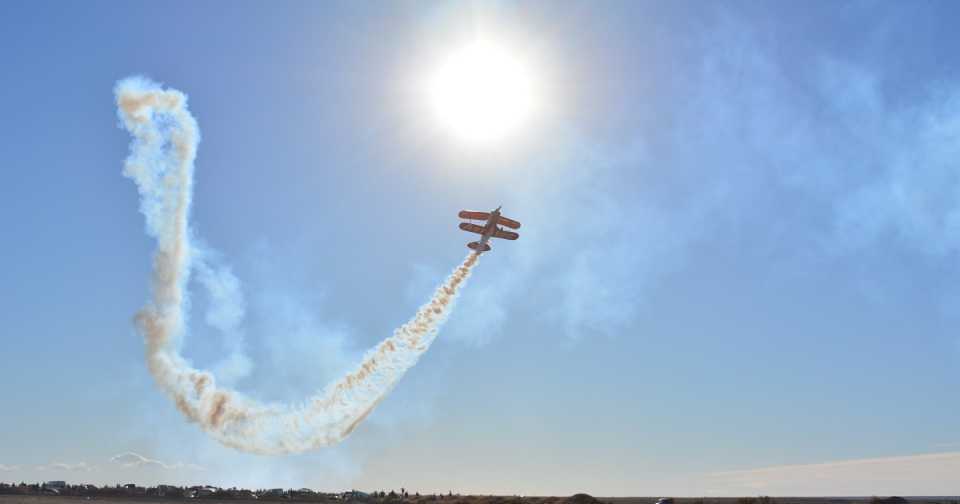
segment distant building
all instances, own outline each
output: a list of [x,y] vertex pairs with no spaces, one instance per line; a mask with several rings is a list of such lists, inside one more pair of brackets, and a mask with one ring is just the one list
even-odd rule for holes
[[257,492],[257,499],[274,500],[279,500],[287,498],[287,492],[283,489],[271,489],[267,490],[261,490]]
[[239,489],[233,488],[226,491],[226,495],[233,499],[237,499],[250,500],[258,498],[256,494],[250,490],[246,489]]
[[370,494],[362,491],[352,490],[352,491],[344,493],[341,500],[367,500],[370,498]]
[[219,490],[219,488],[211,486],[205,486],[195,490],[194,495],[196,498],[200,498],[214,496]]
[[177,486],[161,484],[157,486],[155,490],[155,494],[160,497],[167,497],[180,498],[184,497],[184,492],[182,488]]

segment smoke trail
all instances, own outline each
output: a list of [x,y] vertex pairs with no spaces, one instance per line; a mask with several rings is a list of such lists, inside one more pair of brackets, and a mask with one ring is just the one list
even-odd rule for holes
[[136,77],[119,81],[115,88],[118,113],[124,128],[132,134],[131,152],[125,163],[124,175],[135,180],[141,197],[141,211],[146,219],[147,233],[158,242],[153,261],[151,300],[134,318],[145,340],[147,367],[161,389],[172,398],[180,411],[223,444],[248,452],[271,454],[300,452],[340,442],[358,426],[430,346],[447,316],[462,284],[466,281],[480,256],[470,253],[412,318],[365,355],[357,369],[325,387],[321,392],[298,405],[262,404],[230,389],[218,388],[211,373],[193,368],[179,353],[179,342],[185,331],[186,288],[195,251],[191,244],[189,221],[195,155],[199,138],[198,124],[188,111],[186,95],[172,89],[163,89],[154,82]]

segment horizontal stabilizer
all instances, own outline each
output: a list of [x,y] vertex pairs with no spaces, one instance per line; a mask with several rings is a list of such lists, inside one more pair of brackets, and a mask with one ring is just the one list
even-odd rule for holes
[[470,232],[476,233],[482,235],[484,231],[483,227],[475,224],[467,223],[460,223],[459,225],[460,229]]
[[490,213],[486,212],[470,211],[464,210],[459,212],[459,217],[463,219],[480,220],[486,220],[490,218]]
[[498,219],[498,223],[510,228],[517,229],[521,227],[520,223],[511,219],[501,216]]
[[515,240],[520,236],[517,233],[503,230],[502,229],[498,229],[494,231],[492,237],[499,238],[509,240]]
[[491,246],[488,244],[482,244],[479,242],[470,242],[467,246],[471,249],[479,253],[484,252],[491,250]]

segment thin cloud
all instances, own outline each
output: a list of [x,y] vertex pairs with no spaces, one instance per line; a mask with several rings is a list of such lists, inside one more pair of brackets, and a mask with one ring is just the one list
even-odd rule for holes
[[110,458],[110,462],[129,468],[149,467],[158,468],[169,470],[181,469],[200,470],[204,470],[204,468],[195,464],[186,464],[182,462],[168,463],[158,460],[149,458],[133,452],[126,452],[115,455]]
[[0,464],[0,472],[8,472],[15,471],[20,469],[20,465],[10,465]]
[[955,476],[960,473],[960,452],[939,453],[830,461],[819,463],[773,466],[753,469],[715,472],[708,475],[715,487],[723,487],[726,493],[760,492],[777,495],[859,495],[882,494],[916,495],[925,494],[952,495],[960,492],[960,484]]
[[35,469],[39,471],[54,470],[76,472],[92,472],[97,470],[97,467],[84,462],[80,462],[75,464],[58,462],[36,466]]

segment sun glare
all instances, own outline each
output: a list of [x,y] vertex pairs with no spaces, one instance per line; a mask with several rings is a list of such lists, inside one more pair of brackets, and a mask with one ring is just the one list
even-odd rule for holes
[[521,61],[502,48],[485,42],[478,42],[458,52],[452,53],[432,77],[428,87],[434,111],[443,126],[462,139],[474,143],[488,143],[501,139],[517,130],[529,116],[535,104],[534,90],[530,76]]

